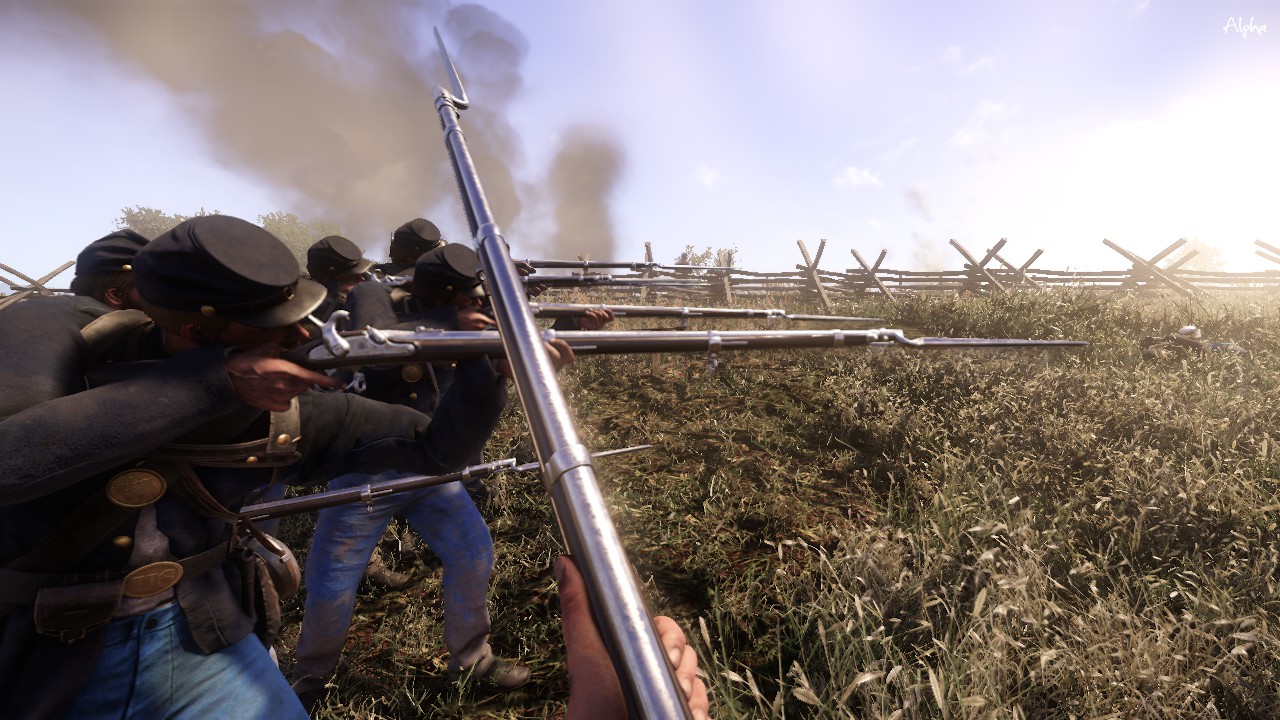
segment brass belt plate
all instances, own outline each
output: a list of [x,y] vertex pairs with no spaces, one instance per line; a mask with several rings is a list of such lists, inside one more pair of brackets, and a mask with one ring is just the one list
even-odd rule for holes
[[122,472],[111,478],[107,485],[106,494],[110,501],[119,506],[129,508],[139,508],[147,506],[157,501],[164,495],[167,485],[165,479],[157,472],[145,469],[133,469]]
[[184,570],[181,564],[171,561],[159,561],[137,568],[124,577],[124,595],[131,598],[143,598],[153,596],[169,589],[178,583],[184,574]]

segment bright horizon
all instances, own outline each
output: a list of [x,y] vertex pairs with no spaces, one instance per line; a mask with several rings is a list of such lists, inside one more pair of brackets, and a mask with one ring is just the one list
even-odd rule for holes
[[113,228],[122,208],[139,205],[185,215],[204,208],[252,219],[279,210],[340,223],[371,259],[383,258],[390,230],[413,216],[428,216],[455,242],[467,235],[428,92],[440,83],[430,27],[439,24],[474,103],[461,119],[473,152],[482,151],[481,175],[516,257],[641,260],[648,240],[658,261],[672,262],[684,247],[738,247],[740,269],[786,271],[801,261],[796,239],[814,252],[825,237],[824,269],[856,267],[850,249],[897,270],[959,269],[964,261],[947,243],[953,237],[976,255],[1007,237],[1002,256],[1017,265],[1041,248],[1037,269],[1123,269],[1129,263],[1101,243],[1105,237],[1146,258],[1182,237],[1217,247],[1227,271],[1280,269],[1254,254],[1256,239],[1280,246],[1280,177],[1280,16],[1259,0],[1225,3],[1106,0],[1077,4],[875,2],[728,0],[595,3],[584,0],[488,0],[485,11],[445,2],[277,3],[267,12],[229,3],[193,17],[191,2],[39,3],[32,0],[0,8],[0,90],[10,102],[0,128],[8,140],[0,170],[0,205],[7,219],[0,261],[32,276],[43,275]]

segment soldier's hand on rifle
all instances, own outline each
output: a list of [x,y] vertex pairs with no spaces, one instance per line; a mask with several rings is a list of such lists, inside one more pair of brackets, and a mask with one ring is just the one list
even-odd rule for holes
[[588,331],[603,330],[607,325],[615,320],[615,316],[613,310],[608,308],[592,308],[585,311],[585,315],[581,316],[576,319],[576,324],[579,330]]
[[336,389],[344,386],[338,379],[305,368],[278,357],[285,349],[277,344],[266,344],[241,352],[232,352],[227,358],[227,370],[233,390],[240,399],[249,406],[271,411],[283,411],[288,409],[293,398],[303,393],[313,385]]
[[459,330],[474,331],[484,330],[496,326],[496,322],[478,307],[464,307],[457,310],[457,326]]
[[566,341],[557,339],[543,344],[551,360],[553,366],[557,371],[574,363],[575,357],[572,349]]
[[[518,272],[522,277],[526,277],[537,272],[535,268],[526,261],[517,260],[513,262]],[[529,297],[536,297],[540,295],[547,289],[546,285],[530,283],[525,285],[526,293]]]
[[[562,368],[572,364],[575,358],[572,348],[563,340],[555,340],[550,342],[544,343],[544,347],[548,354],[554,368],[558,371]],[[502,376],[508,379],[513,379],[514,375],[510,362],[504,359],[495,362],[495,370]]]
[[[566,720],[627,718],[626,704],[610,658],[593,620],[584,582],[576,566],[568,556],[562,556],[555,563],[555,574],[558,585],[562,615],[562,624],[570,683],[570,695]],[[661,616],[654,619],[656,629],[695,720],[709,720],[709,701],[705,685],[697,676],[697,657],[677,623],[669,617]]]

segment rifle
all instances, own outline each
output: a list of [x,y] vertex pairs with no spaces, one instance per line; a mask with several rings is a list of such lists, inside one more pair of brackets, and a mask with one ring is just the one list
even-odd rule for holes
[[[541,342],[564,340],[577,355],[683,352],[715,353],[731,350],[862,347],[896,345],[916,349],[972,349],[1022,347],[1041,348],[1088,346],[1086,341],[1067,340],[907,337],[900,329],[725,331],[559,331],[535,328],[534,337]],[[368,328],[356,331],[338,331],[337,326],[348,318],[346,311],[336,311],[321,329],[320,337],[284,355],[287,360],[316,370],[429,361],[454,361],[481,356],[504,357],[510,350],[499,331],[451,331],[423,328],[404,330]]]
[[530,308],[535,317],[546,318],[582,317],[590,310],[598,309],[609,310],[617,317],[664,317],[679,318],[683,321],[694,318],[753,319],[838,322],[884,322],[884,318],[817,315],[791,314],[782,309],[730,308],[718,307],[683,307],[560,303],[531,303]]
[[469,107],[469,100],[439,32],[433,29],[452,90],[435,87],[435,104],[467,219],[485,275],[505,355],[511,364],[514,380],[562,536],[580,568],[598,629],[610,654],[630,714],[635,717],[689,719],[691,715],[650,616],[596,480],[590,452],[581,441],[530,309],[520,275],[487,201],[459,123],[461,111]]
[[[526,285],[538,285],[546,288],[553,287],[611,286],[630,287],[699,287],[707,285],[707,281],[693,278],[668,278],[664,277],[640,278],[619,277],[607,274],[581,274],[575,273],[568,275],[521,275],[518,281]],[[412,284],[412,276],[404,275],[387,276],[368,272],[368,280],[392,287],[401,287]]]
[[[507,472],[526,472],[540,468],[538,461],[517,465],[514,457],[500,460],[467,467],[460,471],[437,476],[417,475],[371,483],[361,486],[313,493],[303,496],[255,504],[242,507],[239,513],[241,518],[253,521],[272,519],[355,502],[369,502],[382,497],[402,492],[458,481],[466,481],[473,478],[483,478]],[[592,458],[612,456],[650,449],[650,444],[593,453]]]
[[728,267],[670,264],[662,264],[654,262],[625,262],[580,260],[576,261],[556,260],[527,260],[523,261],[532,268],[553,269],[581,269],[584,274],[593,269],[626,269],[636,272],[642,272],[648,270],[663,270],[675,272],[731,272],[736,268]]
[[581,274],[575,273],[568,275],[543,275],[522,277],[522,281],[527,285],[539,285],[545,287],[617,286],[628,287],[699,287],[708,285],[708,280],[690,278],[668,278],[664,277],[640,278],[628,278],[605,274]]

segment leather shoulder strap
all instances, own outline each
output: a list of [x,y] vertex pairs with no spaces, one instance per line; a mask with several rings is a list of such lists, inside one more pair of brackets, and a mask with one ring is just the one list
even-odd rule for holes
[[214,445],[170,443],[149,453],[147,458],[183,462],[198,466],[229,467],[275,467],[293,464],[302,458],[298,448],[301,427],[299,401],[295,396],[287,411],[271,413],[267,437],[243,443]]

